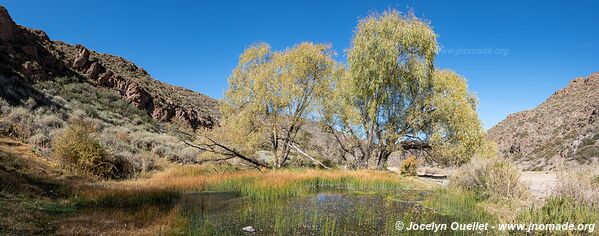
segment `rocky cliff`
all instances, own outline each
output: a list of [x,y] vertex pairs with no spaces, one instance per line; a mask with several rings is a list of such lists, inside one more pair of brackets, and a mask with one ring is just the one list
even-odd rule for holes
[[599,103],[599,73],[594,73],[585,78],[578,78],[570,82],[567,87],[556,92],[536,108],[512,114],[489,130],[488,137],[497,142],[499,150],[501,155],[514,160],[522,169],[535,170],[546,170],[553,169],[561,165],[567,165],[572,163],[585,164],[597,163],[599,159]]
[[0,74],[7,76],[10,81],[1,81],[13,85],[15,89],[2,88],[2,94],[10,101],[18,101],[24,96],[29,96],[39,100],[40,95],[26,84],[42,80],[50,80],[57,77],[74,76],[87,81],[92,84],[114,90],[120,94],[123,98],[158,121],[175,123],[195,129],[202,128],[211,128],[218,121],[218,102],[211,98],[187,89],[166,84],[154,79],[143,69],[120,57],[95,52],[81,45],[71,45],[63,42],[51,40],[43,31],[32,29],[18,25],[14,22],[5,8],[0,5]]

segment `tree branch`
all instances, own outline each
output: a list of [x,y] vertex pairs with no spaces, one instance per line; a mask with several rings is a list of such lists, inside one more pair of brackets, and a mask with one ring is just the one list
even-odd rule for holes
[[269,166],[259,162],[259,161],[255,160],[240,153],[235,150],[215,141],[207,136],[202,136],[211,142],[208,144],[194,144],[186,141],[182,141],[186,144],[197,149],[214,153],[230,157],[236,157],[241,159],[252,164],[255,168],[262,172],[262,168],[261,170],[260,167],[270,168]]
[[301,154],[305,156],[317,164],[318,164],[324,168],[330,170],[330,168],[325,165],[321,162],[310,156],[294,145],[290,143],[288,143],[288,146],[295,149],[297,151]]

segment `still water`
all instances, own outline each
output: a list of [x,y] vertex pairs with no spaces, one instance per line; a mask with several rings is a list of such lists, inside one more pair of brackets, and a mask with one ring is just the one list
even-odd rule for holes
[[[181,204],[184,216],[189,220],[189,235],[196,235],[398,235],[402,233],[395,228],[395,223],[399,220],[406,220],[433,221],[442,222],[447,220],[421,205],[420,201],[426,196],[426,192],[406,192],[391,195],[347,192],[339,191],[324,191],[300,197],[286,199],[266,201],[252,201],[233,192],[187,194],[182,197]],[[250,233],[241,229],[250,225],[255,231]]]

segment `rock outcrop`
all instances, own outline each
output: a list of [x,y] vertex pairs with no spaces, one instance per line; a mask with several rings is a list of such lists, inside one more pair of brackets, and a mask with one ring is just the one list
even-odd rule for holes
[[497,143],[501,155],[514,160],[520,168],[530,170],[547,170],[571,163],[586,164],[597,163],[599,159],[599,101],[599,73],[594,73],[585,78],[578,78],[570,82],[567,87],[556,92],[536,108],[512,114],[489,130],[488,137]]
[[143,69],[120,57],[98,53],[88,49],[81,45],[71,45],[58,41],[52,41],[42,30],[34,30],[15,24],[5,7],[0,6],[0,74],[7,76],[13,80],[23,80],[30,83],[42,80],[49,80],[57,77],[74,76],[84,79],[95,85],[111,89],[117,92],[126,100],[155,119],[162,122],[172,122],[195,129],[202,128],[210,128],[218,122],[218,101],[206,96],[187,89],[166,84],[154,79]]

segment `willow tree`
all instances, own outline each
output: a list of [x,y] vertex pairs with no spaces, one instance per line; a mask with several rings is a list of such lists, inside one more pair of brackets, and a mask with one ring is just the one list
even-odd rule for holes
[[[275,158],[274,167],[281,167],[287,163],[292,148],[297,148],[297,140],[299,131],[304,123],[314,119],[322,105],[322,99],[325,95],[330,93],[332,79],[339,67],[332,58],[333,52],[329,45],[325,45],[309,43],[302,43],[294,47],[283,51],[272,51],[268,44],[258,44],[247,49],[240,57],[239,62],[229,79],[229,87],[223,100],[221,110],[223,118],[219,128],[214,130],[209,143],[213,145],[218,153],[232,156],[241,155],[247,159],[255,160],[252,156],[259,150],[271,150]],[[237,153],[231,155],[231,150]]]
[[[466,105],[453,109],[452,101],[441,102],[446,91],[453,91],[449,82],[461,82],[454,79],[436,79],[446,78],[447,72],[435,72],[434,59],[438,50],[437,37],[430,25],[411,14],[403,15],[396,11],[389,11],[381,14],[375,14],[360,20],[354,34],[353,40],[348,53],[348,69],[346,75],[338,78],[333,85],[336,92],[327,104],[325,120],[355,168],[366,168],[370,159],[376,158],[378,169],[383,167],[392,151],[410,148],[428,149],[435,148],[436,155],[444,155],[471,138],[480,139],[480,127],[474,106]],[[472,96],[465,90],[459,90],[450,99],[472,101]],[[455,117],[447,111],[463,113],[463,117]],[[462,124],[472,121],[471,125]],[[471,132],[462,129],[477,130]],[[459,138],[455,138],[455,134],[459,134]]]
[[431,89],[423,103],[422,108],[410,114],[409,118],[411,125],[421,132],[420,136],[430,147],[430,155],[436,162],[448,165],[458,165],[465,162],[475,155],[483,156],[492,154],[486,151],[492,152],[490,145],[484,136],[484,132],[476,110],[478,102],[476,96],[468,91],[467,81],[462,77],[452,71],[444,70],[436,70],[433,74],[431,82]]

